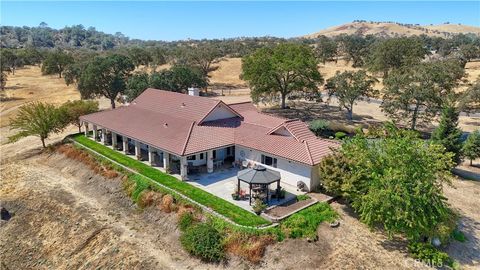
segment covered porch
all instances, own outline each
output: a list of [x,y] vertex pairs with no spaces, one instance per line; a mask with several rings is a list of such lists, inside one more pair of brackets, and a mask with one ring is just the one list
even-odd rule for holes
[[235,150],[234,146],[229,146],[210,150],[186,156],[182,156],[160,149],[136,139],[120,134],[101,126],[83,121],[83,124],[85,136],[130,156],[135,156],[135,158],[163,171],[173,175],[183,180],[187,180],[195,177],[199,174],[210,174],[215,172],[224,168],[230,168],[234,166],[234,158]]
[[[84,121],[83,124],[85,136],[112,148],[113,149],[119,151],[128,156],[134,156],[137,160],[142,161],[164,172],[168,172],[180,178],[182,174],[180,165],[181,157],[174,155],[166,151],[147,144],[133,138],[122,135],[103,127],[90,123]],[[186,178],[186,164],[185,166],[184,173]]]
[[236,166],[235,159],[235,146],[228,146],[226,147],[218,148],[186,156],[187,168],[187,173],[188,179],[192,179],[196,178],[199,174],[212,173],[224,169],[232,168]]

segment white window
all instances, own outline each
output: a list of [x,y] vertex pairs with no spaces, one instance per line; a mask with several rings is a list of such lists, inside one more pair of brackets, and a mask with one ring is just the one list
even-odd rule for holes
[[261,163],[266,165],[271,166],[276,168],[277,166],[277,159],[269,156],[263,155],[261,155]]

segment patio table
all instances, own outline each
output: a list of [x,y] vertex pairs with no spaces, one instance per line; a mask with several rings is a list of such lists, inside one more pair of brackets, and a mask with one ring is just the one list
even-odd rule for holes
[[214,167],[218,168],[219,166],[223,165],[223,160],[219,159],[213,161],[214,165]]

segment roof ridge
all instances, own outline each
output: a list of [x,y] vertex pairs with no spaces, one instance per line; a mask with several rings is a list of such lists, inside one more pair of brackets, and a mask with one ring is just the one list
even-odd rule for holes
[[288,128],[289,127],[285,124],[296,121],[300,121],[302,123],[304,122],[297,118],[293,118],[295,119],[289,119],[270,129],[267,133],[268,135],[272,135],[271,134],[279,129],[281,128],[279,127],[283,127],[299,142],[301,142],[301,140],[297,135],[296,137],[295,132],[292,132],[292,130]]
[[267,131],[267,135],[269,135],[273,133],[273,132],[277,130],[282,126],[283,126],[285,122],[283,122],[279,124]]
[[190,129],[189,127],[188,135],[185,142],[183,147],[182,148],[182,153],[181,151],[182,156],[185,154],[186,148],[190,139],[193,128],[196,122],[197,121],[193,121],[191,124]]
[[309,148],[308,143],[306,140],[303,140],[303,142],[305,145],[307,152],[310,162],[311,165],[314,165],[314,162]]
[[284,124],[288,123],[286,121],[283,125],[288,132],[299,142],[301,142],[300,138],[295,135],[295,132],[292,132],[292,131],[289,127]]
[[253,104],[253,102],[251,101],[242,101],[244,102],[239,102],[229,103],[226,105],[233,105],[244,104],[249,103]]

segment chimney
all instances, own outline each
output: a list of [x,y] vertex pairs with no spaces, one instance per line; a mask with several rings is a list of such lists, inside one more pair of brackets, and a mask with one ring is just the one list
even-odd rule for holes
[[190,87],[189,89],[188,87],[188,95],[193,96],[199,96],[199,88]]

